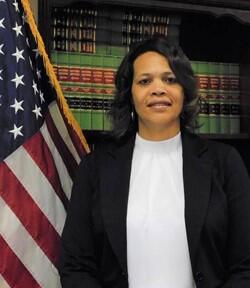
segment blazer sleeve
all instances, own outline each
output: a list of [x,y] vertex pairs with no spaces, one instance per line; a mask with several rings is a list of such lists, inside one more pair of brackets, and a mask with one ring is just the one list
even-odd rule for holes
[[79,167],[73,186],[70,204],[62,236],[61,249],[61,255],[59,269],[61,280],[62,288],[81,288],[85,287],[92,288],[100,288],[101,286],[98,280],[98,273],[91,224],[91,202],[93,190],[93,181],[91,181],[91,177],[93,177],[90,167],[89,162],[91,158],[88,154],[83,160]]
[[225,190],[227,194],[229,216],[228,214],[229,224],[227,259],[229,275],[228,279],[222,288],[249,288],[250,286],[250,182],[248,173],[238,152],[233,147],[229,152],[226,158],[224,167],[225,169]]

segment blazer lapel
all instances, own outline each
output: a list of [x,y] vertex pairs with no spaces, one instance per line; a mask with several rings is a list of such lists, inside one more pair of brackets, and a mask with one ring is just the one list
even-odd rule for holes
[[108,157],[103,170],[104,176],[102,180],[101,186],[102,193],[101,191],[102,210],[104,222],[111,245],[124,272],[127,273],[127,256],[126,225],[127,207],[130,178],[131,167],[134,142],[134,136],[124,145],[109,150],[107,157]]
[[187,134],[183,133],[182,141],[183,145],[183,176],[184,180],[185,202],[185,216],[187,236],[192,267],[194,268],[196,257],[197,249],[200,237],[201,230],[203,225],[209,201],[211,180],[211,162],[204,157],[207,149],[203,142],[200,138]]

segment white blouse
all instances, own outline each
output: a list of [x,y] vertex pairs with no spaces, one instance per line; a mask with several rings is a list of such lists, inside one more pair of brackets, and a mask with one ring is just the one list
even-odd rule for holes
[[184,213],[184,200],[182,146],[180,133],[171,139],[160,141],[149,141],[141,138],[137,133],[133,155],[130,182],[127,217],[127,255],[129,288],[191,288],[195,287],[192,274],[190,258],[187,240]]

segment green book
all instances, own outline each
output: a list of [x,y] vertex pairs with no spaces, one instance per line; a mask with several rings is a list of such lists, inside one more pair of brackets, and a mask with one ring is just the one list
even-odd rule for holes
[[52,64],[56,64],[57,66],[58,62],[57,57],[58,51],[54,50],[52,52],[51,50],[50,57]]
[[240,100],[233,100],[231,101],[230,110],[230,134],[236,134],[240,133]]
[[[230,113],[231,105],[229,101],[227,100],[222,100],[220,104],[220,130],[221,134],[230,134]],[[226,98],[229,96],[225,95],[225,99]]]
[[57,77],[58,77],[58,62],[57,55],[57,51],[52,51],[50,55],[51,62],[53,66],[53,68]]
[[231,97],[230,114],[230,134],[236,134],[240,133],[240,81],[239,64],[233,63],[231,63],[229,68],[230,70],[230,93]]
[[220,67],[219,63],[215,62],[207,62],[208,71],[209,79],[208,104],[209,102],[209,133],[212,134],[220,133],[220,77],[219,79],[220,71]]
[[101,95],[94,95],[92,99],[92,103],[91,118],[91,130],[99,130],[103,131],[104,129],[104,117],[103,100],[103,96]]
[[220,133],[220,102],[216,99],[209,99],[209,133],[211,134],[215,134]]
[[73,115],[81,128],[81,109],[79,107],[79,97],[73,94],[66,94],[65,97],[67,101],[67,103]]
[[77,64],[80,65],[82,67],[90,67],[92,63],[92,55],[90,54],[86,54],[82,53],[78,55],[80,55],[80,62]]
[[198,126],[199,124],[198,132],[202,134],[205,133],[205,134],[209,133],[209,112],[209,105],[207,99],[207,93],[205,92],[200,92],[200,110],[199,114],[197,118]]
[[[193,71],[196,76],[197,74],[198,67],[198,62],[196,61],[189,61],[191,62],[191,66]],[[198,115],[197,118],[197,123],[200,123],[201,122],[200,117],[200,115]],[[195,129],[195,133],[200,133],[199,131],[199,127]],[[197,76],[196,77],[197,79]]]
[[196,61],[191,61],[191,66],[195,75],[197,75],[198,71],[198,62]]
[[121,62],[123,58],[122,56],[116,55],[91,54],[85,53],[69,52],[57,51],[53,50],[52,52],[51,50],[51,57],[52,63],[55,63],[59,65],[71,66],[86,67],[117,68]]
[[229,74],[230,72],[229,67],[229,63],[221,63],[219,64],[220,74],[220,92],[219,96],[220,104],[220,132],[223,134],[230,134],[230,95],[229,90],[230,92],[229,79]]
[[81,113],[82,113],[81,109],[77,109],[71,108],[71,111],[74,117],[78,123],[81,128],[83,128],[81,125],[80,118],[81,120]]
[[118,56],[124,57],[127,52],[128,51],[126,46],[118,46],[113,45],[111,46],[99,44],[96,47],[96,53],[101,55]]
[[200,112],[197,120],[200,127],[198,130],[199,133],[209,133],[209,129],[210,125],[209,120],[209,113],[208,92],[209,83],[208,72],[208,67],[207,62],[197,61],[196,60],[195,66],[196,70],[196,74],[195,74],[197,79],[198,91],[200,99]]
[[112,99],[113,98],[107,95],[104,95],[103,103],[104,113],[104,131],[110,131],[112,127],[111,122],[111,120],[108,114],[108,111],[110,111]]
[[91,116],[92,108],[92,96],[90,95],[83,95],[82,97],[81,95],[81,99],[80,112],[81,110],[80,119],[80,125],[83,130],[91,130],[92,126],[92,114]]

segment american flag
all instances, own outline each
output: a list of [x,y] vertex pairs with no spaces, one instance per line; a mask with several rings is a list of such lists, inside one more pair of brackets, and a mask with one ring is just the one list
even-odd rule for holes
[[69,125],[67,111],[61,107],[62,100],[51,83],[52,76],[48,74],[44,62],[45,57],[31,28],[30,19],[34,21],[27,11],[24,4],[28,5],[28,0],[0,0],[0,287],[30,288],[37,287],[55,288],[60,286],[57,268],[60,236],[64,225],[67,205],[69,201],[73,177],[80,160],[87,150],[87,145],[83,145],[75,126]]

